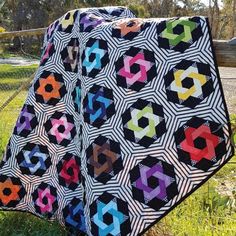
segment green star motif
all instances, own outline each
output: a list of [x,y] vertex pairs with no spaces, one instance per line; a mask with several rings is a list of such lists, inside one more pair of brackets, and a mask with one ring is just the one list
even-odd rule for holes
[[[186,42],[186,43],[192,40],[192,31],[197,27],[196,23],[188,20],[179,19],[179,20],[170,21],[166,23],[166,29],[162,32],[162,36],[163,38],[167,38],[169,41],[170,45],[174,46],[178,45],[181,41]],[[183,27],[183,32],[179,34],[175,34],[173,31],[176,26],[178,26],[179,25]]]

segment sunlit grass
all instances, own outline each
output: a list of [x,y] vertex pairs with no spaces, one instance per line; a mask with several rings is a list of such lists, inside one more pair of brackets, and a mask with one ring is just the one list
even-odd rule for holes
[[2,65],[0,65],[0,92],[4,91],[17,89],[21,85],[29,78],[31,74],[33,74],[37,67],[37,65],[21,66],[15,66],[4,64]]

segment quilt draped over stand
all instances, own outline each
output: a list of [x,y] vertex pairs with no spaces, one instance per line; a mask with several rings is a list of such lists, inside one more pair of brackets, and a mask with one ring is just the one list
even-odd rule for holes
[[104,8],[78,9],[68,12],[49,26],[44,39],[44,48],[38,69],[14,128],[0,166],[0,209],[5,210],[14,210],[25,211],[49,220],[57,220],[75,233],[81,232],[90,236],[111,236],[141,235],[199,187],[228,161],[233,154],[233,147],[230,143],[230,127],[228,114],[213,50],[208,19],[202,16],[161,19],[139,19],[126,7],[106,7]]

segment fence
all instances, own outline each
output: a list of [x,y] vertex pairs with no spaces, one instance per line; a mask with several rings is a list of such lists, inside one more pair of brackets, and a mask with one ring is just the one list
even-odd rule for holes
[[[208,213],[204,215],[197,212],[194,215],[191,209],[193,206],[189,205],[190,211],[184,213],[186,216],[185,223],[190,219],[194,217],[199,217],[199,223],[204,220],[200,217],[205,217],[205,219],[208,223],[207,227],[211,229],[213,235],[222,235],[220,234],[214,234],[214,232],[220,232],[223,226],[218,222],[222,222],[222,219],[228,219],[228,222],[231,222],[234,227],[227,229],[228,235],[232,235],[236,230],[236,213],[232,215],[230,212],[236,212],[236,208],[235,204],[236,196],[233,191],[236,191],[236,186],[224,186],[224,188],[220,185],[215,188],[215,180],[219,183],[223,182],[225,185],[233,179],[236,178],[235,172],[231,173],[234,169],[233,166],[236,162],[232,160],[220,173],[209,182],[209,181],[199,190],[193,194],[193,198],[202,203],[201,204],[200,211],[205,211]],[[13,127],[26,97],[29,86],[34,76],[35,71],[38,65],[36,60],[34,65],[22,66],[2,65],[0,64],[0,156],[4,151]],[[236,45],[224,40],[219,41],[213,41],[217,60],[219,66],[236,67]],[[39,36],[45,33],[45,28],[40,29],[26,30],[23,31],[0,33],[0,41],[13,38],[14,37]],[[180,231],[178,224],[180,223],[175,218],[171,218],[174,213],[169,217],[165,218],[156,228],[149,231],[148,235],[171,235],[169,228],[165,230],[165,226],[169,224],[168,219],[172,221],[172,224],[176,224],[176,229]],[[226,195],[228,200],[224,203],[226,208],[225,212],[215,212],[211,209],[219,206],[214,206],[216,199],[214,198],[221,199],[221,195]],[[176,209],[185,209],[186,205],[182,204]],[[36,57],[27,55],[30,60]],[[211,220],[213,216],[217,220],[215,221]],[[185,232],[183,235],[191,235]],[[229,227],[230,223],[225,226]],[[191,204],[188,201],[187,204]]]

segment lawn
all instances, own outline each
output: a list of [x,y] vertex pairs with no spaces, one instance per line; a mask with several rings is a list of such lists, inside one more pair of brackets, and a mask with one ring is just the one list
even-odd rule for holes
[[[37,65],[25,66],[17,67],[19,66],[4,65],[0,65],[0,108],[9,97],[24,83],[35,70],[37,67]],[[25,90],[21,91],[13,101],[9,103],[7,107],[1,112],[0,117],[0,155],[2,155],[4,147],[7,143],[10,134],[14,124],[15,124],[17,118],[21,108],[26,98],[27,92],[27,87]]]
[[[236,236],[236,208],[235,204],[236,198],[236,185],[235,187],[236,175],[235,164],[228,163],[218,173],[181,204],[165,217],[155,226],[149,231],[147,235],[152,236],[158,235],[191,236]],[[0,224],[1,236],[18,235],[42,235],[59,236],[66,235],[66,231],[56,223],[50,223],[29,214],[16,212],[4,212],[0,211]],[[8,65],[0,65],[0,106],[30,75],[35,70],[37,66],[15,67]],[[18,115],[27,95],[27,90],[20,93],[0,114],[0,155],[1,157],[10,136]],[[236,128],[236,115],[232,115],[232,124]],[[232,161],[236,162],[235,156]],[[224,191],[226,187],[227,191]]]

